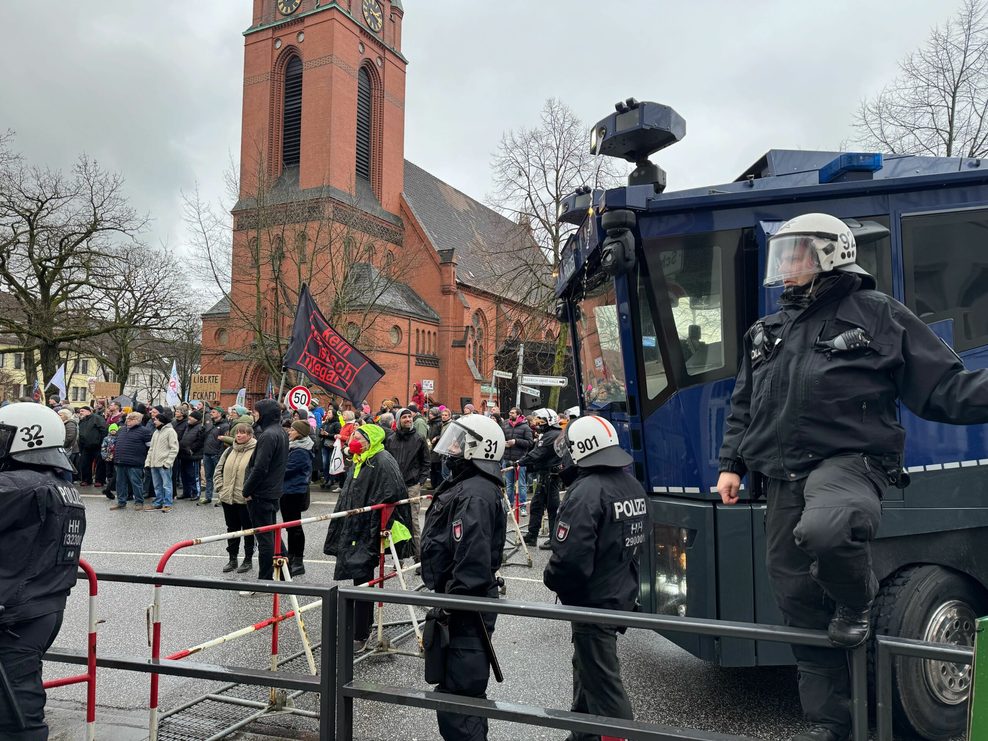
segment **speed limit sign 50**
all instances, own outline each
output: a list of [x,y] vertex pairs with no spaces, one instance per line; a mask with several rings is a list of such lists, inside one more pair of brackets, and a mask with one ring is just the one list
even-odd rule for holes
[[287,406],[293,410],[307,409],[311,400],[311,396],[309,390],[303,386],[296,386],[289,390],[286,396],[285,402]]

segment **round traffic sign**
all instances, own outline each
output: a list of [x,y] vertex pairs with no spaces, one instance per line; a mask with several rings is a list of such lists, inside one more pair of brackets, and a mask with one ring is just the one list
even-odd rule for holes
[[309,390],[303,386],[296,386],[288,391],[285,402],[288,407],[294,410],[307,409],[311,400],[311,396]]

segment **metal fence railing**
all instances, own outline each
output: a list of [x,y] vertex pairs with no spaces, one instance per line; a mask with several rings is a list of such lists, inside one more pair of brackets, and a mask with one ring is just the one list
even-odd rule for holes
[[[460,696],[412,687],[398,687],[353,680],[353,604],[358,601],[381,602],[418,607],[503,614],[536,619],[611,625],[654,631],[717,636],[824,647],[832,646],[825,632],[778,626],[581,608],[547,604],[414,592],[265,581],[231,581],[159,575],[136,575],[99,572],[100,581],[225,590],[243,590],[320,597],[322,659],[317,676],[184,661],[100,654],[96,662],[98,667],[247,684],[319,693],[320,738],[353,739],[353,701],[362,699],[432,710],[445,710],[535,726],[652,741],[683,738],[698,741],[725,741],[739,736],[588,715],[564,710]],[[971,664],[977,649],[884,636],[876,637],[875,666],[878,741],[892,741],[892,659],[897,656]],[[868,649],[864,646],[849,652],[852,684],[852,733],[855,738],[868,738]],[[86,664],[86,652],[52,648],[44,657],[49,661]],[[978,672],[974,672],[975,680],[972,695],[986,705],[988,696],[976,696]]]

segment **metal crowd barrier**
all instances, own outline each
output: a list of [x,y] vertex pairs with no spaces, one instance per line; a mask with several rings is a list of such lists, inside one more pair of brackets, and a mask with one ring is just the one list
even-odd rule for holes
[[[727,741],[738,736],[584,714],[563,710],[461,696],[409,687],[397,687],[353,680],[353,604],[358,601],[383,602],[403,605],[500,614],[557,621],[615,625],[652,631],[708,635],[827,647],[831,646],[825,632],[758,624],[633,613],[483,598],[266,581],[218,581],[213,579],[99,572],[100,581],[238,591],[245,588],[260,592],[321,597],[321,643],[325,648],[318,676],[164,659],[155,660],[121,655],[96,655],[96,666],[144,673],[223,681],[319,693],[320,738],[353,741],[353,700],[362,699],[433,710],[444,710],[535,726],[653,741],[688,739],[695,741]],[[906,656],[943,661],[973,663],[975,650],[985,651],[984,640],[975,649],[885,636],[876,637],[877,728],[879,741],[892,741],[891,674],[893,656]],[[851,651],[853,732],[854,738],[868,738],[867,648],[863,646]],[[51,648],[44,658],[49,661],[85,665],[90,660],[86,652],[59,648]],[[977,665],[971,704],[984,705],[984,698],[976,694],[981,685],[976,679],[985,672]],[[977,707],[972,708],[971,717],[977,716]]]

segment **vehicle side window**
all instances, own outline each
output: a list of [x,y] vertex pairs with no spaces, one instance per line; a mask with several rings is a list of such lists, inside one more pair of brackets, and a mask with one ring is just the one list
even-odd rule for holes
[[988,209],[960,211],[902,217],[901,224],[905,285],[904,296],[906,305],[927,324],[952,318],[955,350],[961,351],[988,344],[988,213]]

